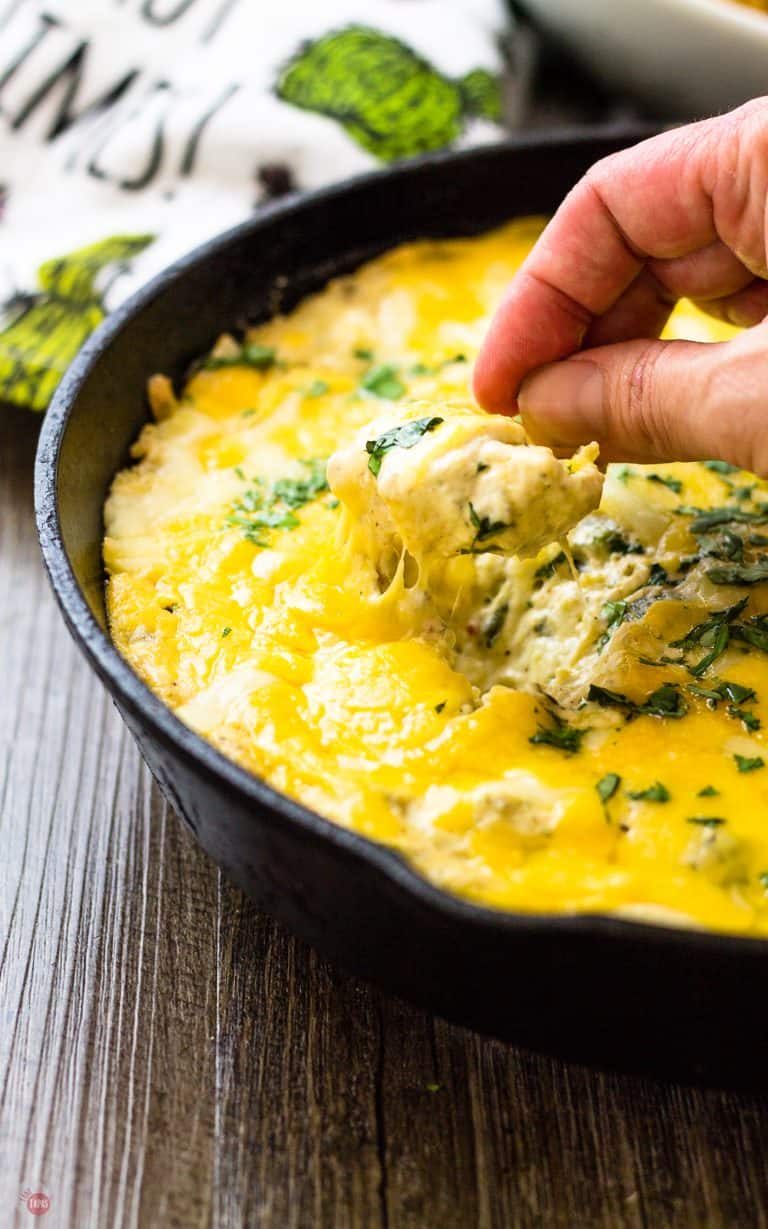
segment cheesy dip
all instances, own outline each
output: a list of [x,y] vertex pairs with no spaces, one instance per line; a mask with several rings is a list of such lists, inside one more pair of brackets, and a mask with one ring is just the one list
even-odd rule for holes
[[[232,759],[331,820],[398,849],[435,884],[475,901],[512,910],[607,912],[744,933],[768,933],[768,774],[764,724],[768,715],[768,485],[720,461],[655,467],[611,466],[603,482],[593,445],[564,460],[529,444],[517,422],[480,413],[468,395],[469,372],[491,313],[542,224],[529,218],[479,238],[411,244],[388,253],[237,341],[226,335],[196,368],[179,396],[163,375],[149,382],[153,417],[133,447],[134,464],[116,476],[105,510],[108,614],[115,643],[137,672],[180,718]],[[733,332],[681,304],[667,334],[716,341]]]

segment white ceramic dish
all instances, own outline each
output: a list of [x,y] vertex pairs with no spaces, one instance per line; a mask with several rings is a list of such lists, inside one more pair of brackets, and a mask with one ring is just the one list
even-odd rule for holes
[[639,97],[658,116],[688,119],[729,109],[753,97],[768,93],[768,14],[725,0],[521,0],[540,26],[566,45],[582,63],[609,86]]

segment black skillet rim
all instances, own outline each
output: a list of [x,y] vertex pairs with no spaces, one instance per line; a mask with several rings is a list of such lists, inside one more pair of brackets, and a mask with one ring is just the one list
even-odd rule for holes
[[[569,914],[515,912],[481,906],[448,893],[429,882],[394,849],[338,825],[287,796],[222,754],[187,726],[139,678],[94,617],[70,563],[63,540],[58,503],[58,466],[62,441],[82,384],[115,338],[157,295],[164,291],[191,266],[213,258],[231,242],[277,218],[305,210],[316,201],[326,203],[380,178],[411,180],[421,167],[442,163],[461,164],[479,153],[476,148],[426,155],[391,168],[369,172],[325,188],[292,195],[261,209],[256,217],[213,237],[165,268],[112,312],[87,340],[61,380],[43,421],[35,463],[35,517],[44,564],[62,615],[76,643],[109,690],[151,736],[266,813],[297,828],[310,841],[330,843],[352,860],[365,861],[423,907],[474,930],[579,936],[618,941],[640,941],[659,949],[683,946],[691,951],[753,954],[768,946],[764,938],[638,920],[597,913]],[[485,152],[585,144],[605,138],[640,140],[656,129],[634,124],[630,128],[605,126],[526,134],[480,147]]]

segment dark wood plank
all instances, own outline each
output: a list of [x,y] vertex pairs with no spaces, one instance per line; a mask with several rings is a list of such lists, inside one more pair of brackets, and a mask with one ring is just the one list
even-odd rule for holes
[[768,1226],[768,1103],[764,1097],[700,1091],[595,1073],[519,1052],[434,1019],[340,973],[259,913],[207,861],[161,798],[104,692],[71,645],[47,589],[35,544],[31,512],[31,469],[36,433],[31,419],[9,411],[0,418],[0,1220],[13,1227],[32,1223],[20,1196],[25,1189],[46,1191],[52,1206],[42,1223],[54,1229],[166,1229],[470,1229],[761,1229]]

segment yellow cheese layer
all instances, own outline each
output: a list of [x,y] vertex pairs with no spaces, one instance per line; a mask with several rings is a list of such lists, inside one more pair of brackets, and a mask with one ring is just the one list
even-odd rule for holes
[[[339,824],[397,847],[436,884],[474,900],[513,910],[612,911],[739,932],[768,932],[768,840],[764,823],[768,770],[763,764],[768,688],[768,633],[759,616],[768,609],[768,584],[759,580],[766,487],[748,475],[696,465],[611,467],[600,511],[568,535],[578,575],[554,545],[526,560],[449,559],[442,598],[421,599],[401,573],[383,579],[367,556],[350,551],[340,505],[323,484],[323,462],[371,421],[394,412],[408,418],[410,403],[467,403],[470,368],[494,305],[540,229],[538,220],[522,220],[481,238],[403,246],[251,333],[245,351],[225,338],[177,399],[162,377],[151,382],[155,417],[134,445],[135,464],[117,476],[105,510],[109,616],[114,641],[139,674],[181,718],[242,765]],[[718,341],[733,331],[681,305],[669,334]],[[738,507],[742,518],[701,529],[699,509]],[[743,584],[728,568],[751,566],[759,579]]]

